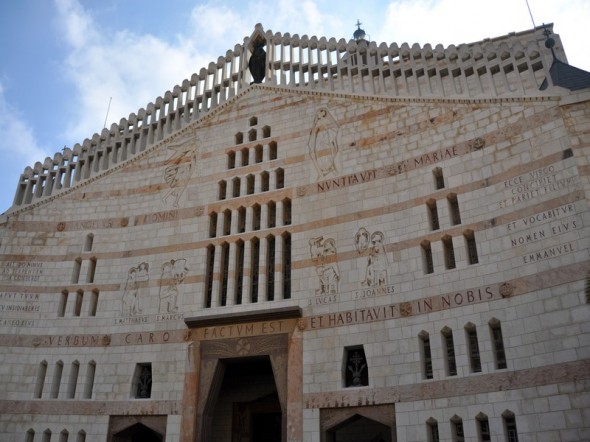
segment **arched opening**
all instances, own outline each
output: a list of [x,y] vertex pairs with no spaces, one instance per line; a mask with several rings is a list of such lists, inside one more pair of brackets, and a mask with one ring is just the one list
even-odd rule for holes
[[218,440],[249,442],[282,442],[282,412],[270,358],[269,356],[253,356],[220,360],[214,377],[213,386],[205,410],[205,424],[203,440]]
[[141,423],[137,423],[113,435],[112,442],[161,442],[164,440],[163,435],[157,432],[152,429]]
[[391,427],[360,415],[356,414],[327,431],[326,438],[326,442],[392,442]]

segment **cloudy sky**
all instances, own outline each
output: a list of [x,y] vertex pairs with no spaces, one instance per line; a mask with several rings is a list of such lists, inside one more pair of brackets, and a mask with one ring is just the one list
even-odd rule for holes
[[554,23],[554,31],[560,35],[571,65],[590,71],[590,54],[584,29],[590,22],[590,0],[527,0],[517,0],[375,0],[349,1],[299,0],[214,1],[178,0],[5,0],[0,2],[0,165],[0,214],[11,206],[18,179],[24,168],[53,155],[65,146],[71,147],[102,130],[112,97],[106,127],[143,107],[222,55],[252,33],[255,23],[262,23],[264,30],[350,39],[356,27],[355,23],[358,18],[371,40],[390,43],[449,44],[467,43],[532,28],[533,24]]

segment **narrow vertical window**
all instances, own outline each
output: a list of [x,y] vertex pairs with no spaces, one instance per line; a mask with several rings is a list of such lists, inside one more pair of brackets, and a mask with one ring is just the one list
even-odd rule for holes
[[272,201],[270,201],[267,205],[268,223],[268,227],[273,229],[276,225],[276,204]]
[[206,278],[205,285],[206,283],[205,294],[205,307],[210,308],[212,304],[213,282],[214,274],[215,249],[214,245],[210,245],[207,247],[206,268]]
[[92,317],[96,316],[98,301],[99,292],[97,289],[93,289],[90,295],[90,300],[88,308],[88,316]]
[[86,283],[94,283],[96,268],[97,261],[96,257],[92,257],[91,259],[90,257],[89,264],[87,274]]
[[431,349],[429,334],[425,331],[422,331],[419,336],[421,348],[423,379],[433,379],[433,371]]
[[242,158],[242,166],[248,166],[249,164],[249,150],[248,148],[244,148],[241,150]]
[[60,433],[59,442],[68,442],[68,439],[69,435],[68,431],[64,429]]
[[479,413],[476,417],[477,426],[479,439],[480,442],[486,442],[491,441],[491,437],[488,418],[485,414]]
[[209,237],[213,239],[216,235],[217,229],[217,212],[213,212],[209,214]]
[[42,361],[39,365],[37,372],[35,387],[34,394],[34,398],[38,399],[42,397],[47,369],[47,365],[48,365],[46,361]]
[[243,142],[243,133],[241,132],[239,132],[234,135],[235,140],[235,144],[242,144]]
[[268,126],[264,126],[262,129],[262,134],[263,138],[267,138],[271,136],[271,128]]
[[254,147],[255,153],[255,163],[261,163],[263,160],[263,147],[260,145],[258,145]]
[[283,295],[284,299],[291,299],[291,235],[287,232],[282,235],[283,241],[283,246],[282,250],[283,254],[282,261]]
[[239,197],[240,195],[240,187],[241,181],[239,177],[235,177],[232,181],[232,197],[235,198]]
[[261,224],[261,209],[260,205],[256,204],[253,207],[252,215],[253,215],[252,229],[256,231],[260,230]]
[[251,274],[251,299],[253,303],[258,301],[258,293],[259,271],[260,243],[257,238],[253,238],[251,242],[251,267],[252,265]]
[[43,433],[42,442],[51,442],[51,436],[52,434],[50,429],[46,429]]
[[249,196],[250,195],[254,194],[255,188],[255,179],[254,175],[251,174],[246,177],[246,192]]
[[451,223],[451,225],[456,225],[461,224],[461,219],[457,195],[451,192],[447,197],[449,207],[449,211]]
[[221,246],[221,293],[220,306],[226,306],[227,304],[228,283],[229,279],[229,244],[224,242]]
[[292,221],[292,216],[291,209],[292,211],[291,204],[291,200],[287,198],[283,200],[283,225],[290,225]]
[[433,170],[433,174],[435,189],[437,190],[445,188],[444,179],[442,168],[438,167]]
[[84,430],[80,430],[77,435],[76,442],[85,442],[86,440],[86,433]]
[[91,399],[92,397],[95,379],[96,365],[95,361],[90,361],[87,366],[86,372],[86,376],[84,388],[84,392],[83,397],[86,399]]
[[236,156],[234,151],[230,151],[227,155],[227,168],[230,169],[234,169],[235,167],[235,160]]
[[86,236],[84,247],[84,251],[88,252],[92,250],[94,238],[94,235],[91,233]]
[[473,323],[468,323],[465,327],[468,354],[470,363],[471,372],[475,373],[477,372],[481,372],[481,363],[479,347],[476,327]]
[[71,282],[74,284],[78,284],[80,275],[81,265],[82,261],[81,258],[77,258],[74,262],[74,267],[73,269]]
[[69,294],[67,290],[63,290],[60,296],[60,300],[59,300],[57,316],[59,317],[63,317],[65,316],[66,306],[67,306],[68,294]]
[[429,274],[434,273],[433,257],[432,254],[431,243],[426,240],[421,243],[421,246],[423,261],[424,274]]
[[478,263],[478,255],[476,243],[473,230],[467,230],[464,234],[464,236],[466,247],[468,263],[471,265]]
[[266,278],[267,292],[267,300],[271,301],[274,300],[274,291],[275,287],[274,283],[275,275],[275,238],[273,235],[269,235],[266,239],[267,239],[267,261],[266,259],[267,267],[266,272],[267,280]]
[[257,135],[256,131],[255,129],[251,129],[248,133],[248,141],[256,141]]
[[269,159],[272,160],[276,160],[277,158],[278,151],[277,147],[277,143],[273,141],[269,143]]
[[245,232],[246,224],[246,210],[243,206],[238,209],[238,233],[243,233]]
[[26,442],[34,442],[35,433],[33,429],[29,429],[26,434],[25,441]]
[[456,264],[454,250],[453,242],[451,237],[447,235],[442,238],[443,249],[445,261],[445,265],[446,269],[452,269],[456,268]]
[[225,180],[221,180],[218,184],[218,199],[221,200],[225,200],[226,198],[227,188],[227,184]]
[[269,191],[269,187],[270,179],[269,174],[267,171],[263,171],[261,174],[261,191],[264,192]]
[[451,418],[451,422],[452,440],[454,442],[465,442],[463,423],[462,419],[459,416],[455,415]]
[[432,230],[438,230],[440,227],[437,207],[436,200],[431,199],[426,202],[427,212],[431,231]]
[[71,366],[70,370],[70,374],[68,382],[67,398],[72,399],[75,397],[76,390],[79,372],[79,361],[74,361]]
[[504,427],[506,438],[506,442],[518,442],[518,437],[515,416],[510,410],[506,410],[502,415]]
[[280,168],[276,170],[276,189],[280,189],[284,188],[285,185],[284,180],[284,169]]
[[138,363],[136,366],[134,376],[133,397],[141,399],[149,398],[151,397],[152,383],[152,368],[151,363]]
[[76,293],[73,316],[80,316],[83,300],[83,296],[84,292],[82,290],[78,290]]
[[457,375],[457,371],[455,355],[453,335],[451,329],[447,327],[444,327],[441,332],[443,341],[443,347],[445,351],[445,364],[447,371],[447,376],[453,376]]
[[427,432],[428,442],[440,442],[438,426],[438,422],[433,418],[432,417],[426,422],[427,428]]
[[231,234],[231,210],[227,209],[223,212],[223,235],[227,236]]
[[58,361],[55,365],[52,386],[50,396],[53,399],[58,398],[63,370],[63,361]]
[[369,381],[368,365],[363,346],[356,346],[354,347],[348,347],[344,349],[344,381],[345,387],[354,387],[369,386]]
[[500,321],[494,318],[489,321],[490,330],[492,341],[492,345],[493,351],[496,367],[496,369],[503,369],[507,368],[507,364],[506,359],[502,333]]
[[244,264],[244,250],[245,252],[244,241],[238,240],[236,244],[236,254],[235,279],[236,295],[235,304],[242,304],[243,290]]

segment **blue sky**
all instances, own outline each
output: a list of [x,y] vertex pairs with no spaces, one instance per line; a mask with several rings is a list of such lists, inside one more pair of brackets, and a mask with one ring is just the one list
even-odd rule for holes
[[[315,0],[199,1],[189,0],[0,0],[0,157],[0,214],[11,206],[18,179],[24,168],[53,155],[65,146],[71,147],[102,130],[111,97],[107,127],[145,106],[239,43],[252,32],[256,23],[262,23],[265,30],[350,39],[358,18],[371,40],[400,43],[443,45],[467,43],[532,28],[533,24],[526,0],[396,0],[331,1]],[[590,22],[590,0],[528,0],[535,24],[554,23],[554,31],[560,35],[571,65],[590,71],[590,52],[584,30]]]

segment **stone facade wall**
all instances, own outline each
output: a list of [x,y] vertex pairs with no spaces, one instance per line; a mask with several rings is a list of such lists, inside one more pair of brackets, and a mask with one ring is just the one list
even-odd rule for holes
[[[202,359],[192,347],[202,342],[289,334],[286,440],[321,441],[331,429],[346,421],[345,408],[378,422],[382,407],[393,407],[395,418],[388,417],[399,442],[427,440],[427,422],[437,422],[441,440],[451,440],[451,418],[461,418],[467,440],[477,440],[478,416],[486,415],[493,440],[504,440],[506,411],[514,416],[520,440],[581,440],[590,437],[588,306],[585,296],[589,232],[587,148],[588,95],[516,99],[406,100],[255,86],[112,171],[65,194],[9,217],[0,231],[0,334],[1,356],[0,432],[10,440],[24,440],[27,430],[34,429],[36,441],[47,428],[55,436],[65,429],[71,439],[83,429],[87,441],[105,440],[116,416],[167,416],[166,441],[193,441]],[[283,291],[283,242],[276,241],[275,299],[268,299],[267,265],[260,265],[259,302],[251,302],[252,267],[245,266],[242,303],[231,295],[237,288],[236,244],[260,239],[262,257],[269,246],[269,234],[276,240],[288,232],[291,242],[290,291]],[[300,321],[274,319],[187,328],[186,319],[277,310],[286,307],[301,307]],[[367,386],[345,388],[346,350],[363,348],[369,373]],[[152,386],[150,399],[136,398],[136,364],[152,363]],[[466,329],[476,329],[482,371],[473,373]],[[499,369],[491,327],[500,323],[507,366]],[[452,331],[457,373],[450,376],[442,330]],[[425,379],[421,335],[430,338],[433,379]],[[224,274],[220,257],[225,243],[230,251],[227,297],[223,298]],[[35,397],[41,362],[48,363],[41,397]],[[63,363],[59,394],[51,397],[58,361]],[[88,366],[96,366],[91,396],[85,397]],[[80,366],[72,398],[70,374],[75,361]],[[254,206],[260,205],[261,228],[254,228]],[[207,247],[215,251],[214,264],[207,265]],[[271,201],[276,207],[276,219],[269,228]],[[238,220],[242,207],[246,216],[243,232]],[[426,253],[430,250],[433,269],[428,269]],[[220,198],[221,181],[226,183],[225,198]],[[233,181],[238,177],[241,185],[234,195]],[[248,176],[254,176],[252,193],[248,189]],[[290,204],[290,222],[282,217]],[[229,228],[223,214],[231,213]]]

